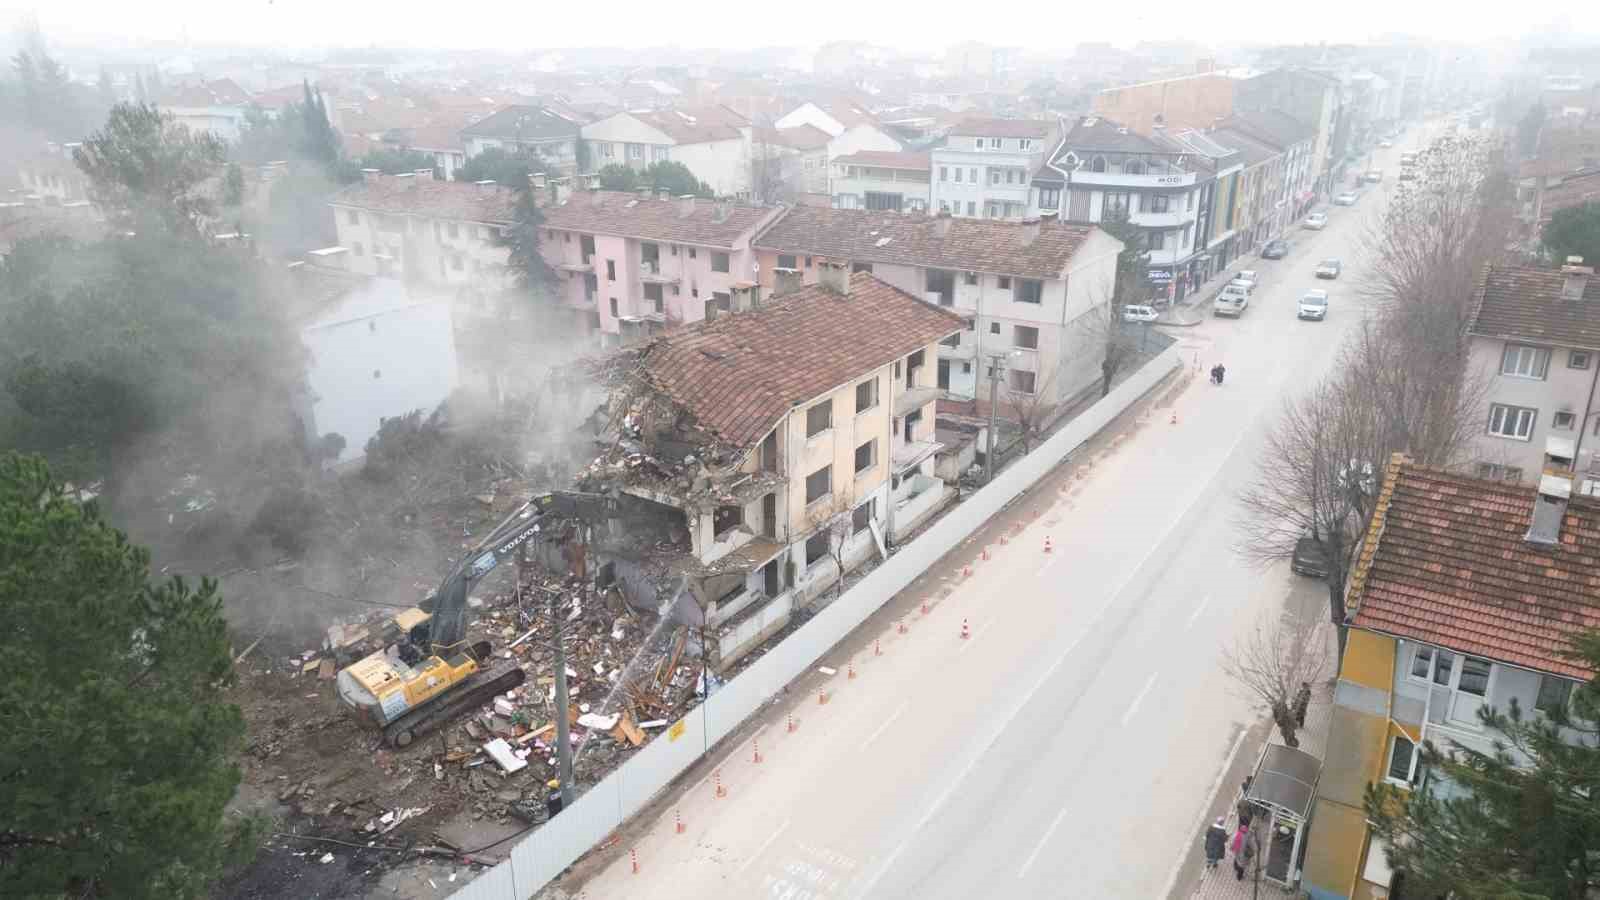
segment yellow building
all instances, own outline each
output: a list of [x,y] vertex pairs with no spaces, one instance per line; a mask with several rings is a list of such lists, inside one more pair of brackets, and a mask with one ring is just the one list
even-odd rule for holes
[[1543,711],[1565,703],[1575,682],[1592,675],[1560,654],[1572,634],[1600,626],[1600,580],[1593,576],[1600,558],[1600,500],[1572,495],[1570,460],[1550,459],[1538,487],[1467,477],[1414,465],[1398,455],[1387,468],[1373,518],[1350,575],[1347,597],[1348,641],[1334,698],[1329,737],[1303,865],[1302,886],[1314,900],[1400,897],[1403,873],[1391,872],[1382,842],[1371,835],[1362,806],[1365,786],[1381,780],[1408,789],[1441,789],[1445,784],[1420,769],[1421,742],[1490,749],[1495,735],[1477,719],[1480,707],[1506,708],[1514,698],[1524,710]]

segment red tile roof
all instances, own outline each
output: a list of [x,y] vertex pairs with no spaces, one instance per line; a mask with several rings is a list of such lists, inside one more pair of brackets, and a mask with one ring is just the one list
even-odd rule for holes
[[833,162],[856,165],[910,170],[929,171],[931,167],[931,156],[928,152],[858,151],[853,153],[835,157]]
[[863,272],[851,275],[849,296],[836,294],[820,286],[808,287],[751,311],[727,315],[654,339],[639,352],[643,373],[658,390],[683,407],[705,427],[734,446],[751,447],[793,406],[811,401],[853,380],[965,328],[962,317],[917,299]]
[[744,116],[725,106],[710,105],[635,112],[628,114],[666,134],[679,144],[688,144],[741,139],[741,128],[751,124]]
[[544,205],[542,209],[546,228],[615,235],[650,240],[728,248],[751,233],[770,216],[777,214],[778,209],[730,203],[719,207],[718,201],[703,198],[687,201],[675,198],[666,200],[613,191],[574,191],[565,203]]
[[1592,674],[1559,653],[1573,635],[1600,626],[1600,501],[1575,495],[1565,511],[1557,545],[1543,545],[1526,542],[1537,492],[1533,486],[1476,479],[1397,461],[1389,465],[1376,516],[1351,577],[1349,606],[1351,625],[1540,671],[1586,679]]
[[1581,301],[1563,300],[1560,295],[1567,276],[1556,270],[1516,266],[1490,266],[1480,282],[1476,308],[1469,329],[1471,334],[1491,338],[1527,340],[1573,348],[1600,349],[1600,277],[1590,276]]
[[832,139],[828,133],[810,124],[803,124],[798,126],[782,129],[759,127],[754,130],[754,137],[758,142],[763,141],[778,146],[805,151],[825,148]]
[[1030,227],[1020,222],[901,214],[881,211],[795,207],[755,239],[757,249],[821,256],[831,259],[954,269],[1042,279],[1058,278],[1083,242],[1095,230],[1094,226],[1040,223],[1035,237],[1029,239]]
[[449,220],[507,225],[514,221],[515,195],[510,188],[434,180],[426,177],[401,177],[384,175],[373,181],[356,184],[337,192],[329,202],[332,206],[357,208],[398,215],[413,215]]

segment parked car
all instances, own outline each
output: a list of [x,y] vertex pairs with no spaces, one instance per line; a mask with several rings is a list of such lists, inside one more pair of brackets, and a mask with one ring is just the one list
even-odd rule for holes
[[1386,139],[1379,141],[1379,148],[1391,148],[1393,145],[1393,141]]
[[1320,261],[1315,271],[1316,278],[1337,279],[1342,271],[1342,263],[1336,258],[1330,258]]
[[1335,196],[1332,202],[1338,206],[1353,206],[1357,200],[1356,192],[1346,191]]
[[1328,548],[1325,543],[1312,536],[1308,535],[1297,540],[1291,559],[1291,568],[1295,573],[1305,576],[1317,578],[1326,578],[1329,573],[1329,557]]
[[1213,306],[1214,315],[1237,317],[1248,307],[1250,292],[1248,286],[1238,281],[1232,281],[1221,289],[1214,299]]
[[1284,258],[1288,252],[1289,244],[1285,240],[1275,239],[1267,242],[1264,246],[1261,255],[1263,259],[1275,260]]
[[1326,227],[1328,220],[1327,214],[1322,212],[1313,212],[1306,217],[1303,223],[1303,227],[1312,230],[1321,230]]
[[1382,181],[1382,172],[1378,170],[1370,170],[1363,174],[1363,180],[1367,183],[1378,183]]
[[1122,317],[1123,322],[1138,323],[1155,322],[1160,315],[1154,307],[1146,305],[1130,305],[1123,306]]
[[1297,315],[1297,319],[1322,321],[1325,317],[1328,307],[1329,291],[1322,289],[1311,289],[1306,292],[1299,301]]
[[1247,284],[1252,294],[1258,283],[1258,276],[1256,270],[1242,270],[1236,274],[1232,280],[1234,282],[1242,282]]

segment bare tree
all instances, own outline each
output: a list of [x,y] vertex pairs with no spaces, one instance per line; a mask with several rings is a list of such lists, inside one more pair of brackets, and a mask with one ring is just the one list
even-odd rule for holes
[[785,150],[771,142],[773,126],[769,118],[752,129],[753,135],[751,146],[751,188],[753,200],[761,204],[771,204],[790,198],[784,172]]
[[1101,375],[1101,397],[1108,395],[1117,376],[1137,360],[1141,350],[1141,334],[1122,323],[1120,307],[1111,301],[1110,292],[1105,292],[1104,299],[1096,298],[1094,308],[1077,319],[1072,327],[1078,331],[1086,351],[1103,353],[1100,365]]
[[[1018,439],[1022,442],[1024,453],[1031,452],[1033,446],[1043,435],[1059,405],[1054,399],[1056,382],[1062,366],[1058,363],[1049,367],[1043,372],[1033,372],[1033,382],[1026,391],[1015,382],[1002,386],[1002,407],[1005,418],[1015,424],[1018,430]],[[1023,370],[1010,370],[1005,374],[1012,375]]]
[[1268,710],[1287,747],[1299,747],[1297,731],[1303,727],[1312,685],[1326,676],[1329,662],[1327,641],[1316,618],[1304,619],[1297,617],[1290,623],[1269,614],[1256,627],[1250,636],[1224,652],[1222,662],[1223,672]]
[[839,576],[833,586],[835,599],[842,594],[845,577],[845,554],[853,535],[852,508],[844,498],[836,494],[829,502],[819,503],[817,508],[808,512],[807,520],[812,536],[822,531],[827,537],[827,554],[835,564]]

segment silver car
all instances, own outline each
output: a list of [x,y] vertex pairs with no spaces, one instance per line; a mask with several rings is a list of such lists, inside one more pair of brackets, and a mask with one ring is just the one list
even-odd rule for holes
[[1325,318],[1328,305],[1329,291],[1321,289],[1311,289],[1306,292],[1300,300],[1298,305],[1297,318],[1303,320],[1313,320],[1320,321]]

